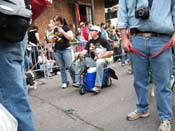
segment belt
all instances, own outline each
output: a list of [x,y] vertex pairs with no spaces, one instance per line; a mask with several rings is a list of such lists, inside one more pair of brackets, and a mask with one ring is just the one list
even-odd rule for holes
[[168,34],[159,33],[153,32],[144,32],[140,31],[136,28],[134,28],[130,30],[131,35],[139,36],[148,37],[158,37],[167,36],[171,36]]

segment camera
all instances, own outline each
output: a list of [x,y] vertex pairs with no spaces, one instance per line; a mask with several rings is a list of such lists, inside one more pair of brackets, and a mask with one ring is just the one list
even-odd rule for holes
[[135,13],[135,17],[138,19],[148,20],[146,19],[148,19],[150,14],[149,7],[141,7],[137,9],[136,9]]

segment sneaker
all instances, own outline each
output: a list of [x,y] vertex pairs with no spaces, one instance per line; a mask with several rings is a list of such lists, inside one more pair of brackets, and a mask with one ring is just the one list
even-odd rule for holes
[[96,85],[93,89],[92,87],[92,91],[96,92],[94,93],[99,93],[101,91],[101,87],[99,86],[97,87]]
[[172,90],[175,82],[175,79],[173,75],[171,75],[171,88]]
[[145,118],[150,116],[150,113],[149,112],[141,113],[140,113],[136,111],[132,112],[131,113],[127,115],[127,119],[128,121],[132,121],[136,120],[140,118]]
[[171,124],[169,120],[166,120],[161,122],[159,127],[158,130],[159,131],[171,131]]
[[61,87],[62,87],[62,89],[68,88],[67,87],[67,83],[63,83]]
[[73,83],[72,86],[76,88],[79,88],[80,87],[80,83]]
[[133,74],[131,67],[130,69],[129,67],[127,71],[128,73],[129,74]]

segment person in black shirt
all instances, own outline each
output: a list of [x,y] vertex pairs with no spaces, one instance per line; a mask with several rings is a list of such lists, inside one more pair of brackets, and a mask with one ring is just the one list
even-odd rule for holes
[[[88,41],[83,51],[82,52],[78,52],[75,54],[75,58],[76,58],[80,55],[85,55],[85,53],[88,57],[86,58],[86,62],[90,67],[94,65],[96,66],[96,77],[95,86],[92,90],[95,92],[99,92],[101,90],[103,75],[105,65],[113,60],[112,56],[113,54],[112,48],[110,44],[103,38],[99,35],[101,35],[101,30],[99,26],[93,25],[90,30],[90,34],[92,38],[92,39]],[[78,79],[77,77],[77,81],[78,83]],[[93,58],[93,62],[92,60]],[[75,86],[77,86],[76,84]],[[76,73],[77,75],[77,72]]]
[[[31,53],[32,60],[32,64],[35,65],[38,61],[38,54],[39,44],[41,44],[40,41],[39,34],[38,30],[39,30],[37,26],[33,24],[33,26],[32,24],[28,32],[28,36],[29,46],[31,43],[32,47],[31,45],[32,50]],[[39,65],[38,63],[35,69],[39,69]]]
[[72,79],[73,83],[75,83],[75,73],[71,66],[73,59],[72,49],[71,48],[70,43],[69,41],[73,40],[73,34],[69,27],[68,26],[66,21],[65,18],[58,16],[57,18],[56,16],[55,22],[56,28],[55,26],[54,32],[55,38],[54,36],[55,44],[54,48],[55,54],[55,56],[61,72],[62,84],[62,89],[67,88],[68,84],[68,82],[66,72],[66,68],[68,68],[70,73],[70,75]]

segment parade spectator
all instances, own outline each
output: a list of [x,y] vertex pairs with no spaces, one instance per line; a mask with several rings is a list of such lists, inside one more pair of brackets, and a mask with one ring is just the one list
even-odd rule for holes
[[52,60],[49,60],[47,57],[47,52],[45,51],[41,51],[43,52],[40,52],[38,57],[38,61],[40,68],[40,70],[44,71],[44,73],[45,77],[49,77],[53,75],[51,74],[53,71],[54,62],[56,61]]
[[106,30],[106,26],[105,23],[102,22],[100,25],[101,27],[101,37],[107,40],[108,38],[108,34]]
[[88,21],[85,22],[85,27],[88,34],[88,40],[92,39],[91,37],[90,30],[91,26],[92,28],[92,24]]
[[48,23],[48,27],[46,31],[45,32],[44,41],[45,39],[45,47],[47,50],[47,55],[48,59],[52,59],[53,60],[54,59],[53,52],[54,41],[53,40],[54,35],[53,28],[54,30],[54,25],[50,23],[49,25]]
[[80,22],[81,35],[83,36],[86,41],[88,41],[89,37],[88,39],[89,36],[88,31],[86,27],[84,22]]
[[[101,91],[102,82],[105,65],[112,61],[114,59],[110,57],[114,54],[113,53],[112,48],[110,44],[104,39],[100,37],[101,30],[99,26],[92,26],[90,30],[91,35],[92,39],[88,41],[83,51],[82,52],[78,52],[75,54],[75,58],[76,58],[80,55],[87,55],[88,57],[86,59],[87,66],[94,67],[96,67],[96,75],[95,86],[92,90],[97,93]],[[79,83],[80,83],[78,77],[76,77],[76,79],[77,83],[72,86],[78,87]],[[78,71],[77,67],[76,70],[76,74],[79,74]],[[79,65],[78,63],[75,65]]]
[[79,52],[83,50],[85,45],[86,41],[82,35],[81,34],[81,29],[79,27],[77,30],[76,38],[78,42],[77,49],[75,50]]
[[[131,113],[127,115],[127,120],[131,121],[150,116],[149,107],[149,74],[150,68],[153,76],[153,80],[155,84],[155,92],[157,103],[157,108],[160,121],[160,126],[158,127],[158,131],[171,131],[171,125],[170,121],[173,115],[172,108],[172,92],[170,86],[172,67],[172,53],[171,48],[166,49],[163,53],[153,58],[150,57],[161,50],[166,44],[170,42],[175,47],[175,36],[174,32],[175,16],[175,3],[170,1],[163,1],[149,0],[135,1],[127,0],[129,1],[119,0],[118,21],[118,27],[120,30],[122,41],[123,47],[127,53],[131,49],[135,49],[145,55],[144,57],[133,52],[130,52],[131,62],[133,71],[134,79],[134,85],[137,97],[137,109]],[[131,41],[127,36],[127,29],[130,29],[131,37]],[[144,11],[144,15],[138,12]],[[160,8],[154,8],[158,6]],[[161,18],[159,13],[161,12]]]
[[45,32],[45,34],[44,39],[46,43],[53,43],[52,39],[54,35],[53,31],[54,27],[54,25],[50,23],[49,25],[48,23],[48,26]]
[[73,34],[66,22],[65,18],[58,16],[55,20],[55,26],[56,26],[54,30],[55,38],[55,47],[54,45],[55,56],[60,69],[62,81],[62,86],[60,86],[64,89],[68,87],[68,80],[66,72],[66,67],[69,70],[71,78],[72,78],[73,84],[75,81],[75,73],[73,69],[72,71],[71,64],[73,60],[72,51],[71,46],[69,41],[73,40]]
[[[37,62],[38,60],[38,46],[40,42],[39,34],[38,30],[39,30],[37,26],[33,24],[32,24],[28,32],[28,41],[31,42],[33,46],[31,47],[32,49],[31,58],[32,56],[32,62],[34,66]],[[39,65],[35,66],[38,68],[36,69],[39,69]]]
[[69,24],[69,26],[71,30],[74,35],[76,34],[76,29],[75,24]]

